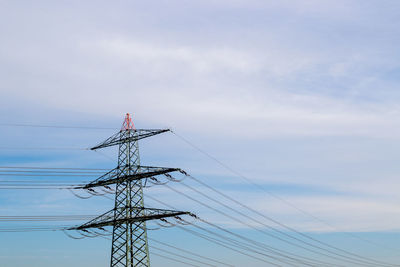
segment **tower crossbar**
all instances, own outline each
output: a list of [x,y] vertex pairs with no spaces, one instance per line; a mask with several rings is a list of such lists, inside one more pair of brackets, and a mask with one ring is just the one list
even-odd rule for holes
[[144,205],[142,180],[163,174],[181,170],[177,168],[154,167],[144,166],[140,166],[139,147],[138,141],[145,138],[169,131],[168,129],[155,129],[151,130],[141,129],[135,129],[129,114],[127,114],[122,127],[120,131],[91,149],[92,150],[118,145],[118,163],[117,167],[84,186],[76,187],[78,189],[90,189],[94,187],[111,185],[115,183],[115,197],[113,209],[82,225],[74,227],[69,230],[84,230],[90,228],[100,228],[108,226],[113,226],[112,237],[111,260],[110,267],[149,267],[150,263],[147,234],[146,221],[181,216],[179,215],[191,214],[188,212],[147,208]]

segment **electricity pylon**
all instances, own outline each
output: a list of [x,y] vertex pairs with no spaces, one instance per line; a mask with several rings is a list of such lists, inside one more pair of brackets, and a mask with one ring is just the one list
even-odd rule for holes
[[137,266],[146,267],[150,266],[147,234],[146,225],[146,221],[187,214],[191,214],[188,212],[147,208],[144,206],[143,195],[143,186],[142,179],[152,178],[157,175],[164,174],[181,170],[176,168],[168,168],[141,166],[140,162],[138,140],[169,131],[168,129],[157,129],[153,130],[141,129],[136,129],[129,114],[126,114],[124,122],[120,131],[95,147],[91,148],[92,150],[119,145],[118,164],[116,168],[108,172],[97,179],[79,188],[90,190],[95,187],[107,186],[115,183],[115,208],[78,227],[70,228],[72,230],[83,230],[91,228],[102,228],[106,226],[113,226],[112,239],[111,260],[110,267],[132,267]]

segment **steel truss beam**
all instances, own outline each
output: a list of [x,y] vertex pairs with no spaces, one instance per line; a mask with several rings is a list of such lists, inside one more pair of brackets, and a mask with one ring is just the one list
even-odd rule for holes
[[[77,227],[70,228],[67,230],[80,230],[92,228],[98,228],[108,226],[112,226],[116,224],[130,223],[139,222],[177,216],[182,215],[189,215],[192,213],[182,211],[166,210],[162,209],[146,208],[135,208],[134,206],[132,214],[135,216],[131,217],[125,217],[124,214],[125,209],[119,208],[118,212],[114,209],[107,212],[86,223],[82,225]],[[114,214],[119,214],[120,216],[119,218],[115,218]],[[138,216],[135,215],[138,214]]]
[[[133,181],[151,177],[172,172],[177,171],[182,171],[178,168],[151,167],[149,166],[138,166],[134,168],[138,171],[136,172],[132,172],[135,170],[123,170],[125,169],[133,167],[128,165],[129,166],[120,166],[112,170],[101,176],[97,179],[83,186],[74,187],[77,189],[85,189],[113,184],[120,183],[126,181]],[[121,176],[121,173],[131,173],[133,174],[123,175]]]
[[107,226],[113,226],[113,231],[110,267],[149,267],[150,265],[146,225],[146,221],[189,214],[189,212],[144,208],[142,179],[144,179],[158,175],[181,170],[176,168],[169,168],[141,166],[140,162],[138,141],[145,138],[169,131],[169,129],[155,129],[151,130],[139,129],[135,129],[128,113],[121,130],[100,144],[92,148],[92,150],[118,145],[118,163],[117,167],[87,185],[76,188],[83,189],[89,189],[93,187],[116,184],[115,191],[115,205],[113,209],[86,223],[78,227],[70,228],[70,230],[84,230],[90,228],[101,228]]
[[100,144],[94,147],[93,147],[89,149],[94,150],[107,147],[129,142],[135,142],[139,140],[159,134],[170,131],[169,129],[127,129],[126,131],[132,132],[133,134],[127,136],[123,136],[122,137],[120,133],[117,133],[104,141]]

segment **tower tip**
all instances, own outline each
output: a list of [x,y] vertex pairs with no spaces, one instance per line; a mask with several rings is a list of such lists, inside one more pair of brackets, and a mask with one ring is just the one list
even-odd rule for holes
[[135,127],[132,121],[132,119],[129,113],[126,113],[126,114],[123,124],[121,128],[121,130],[128,130],[135,129]]

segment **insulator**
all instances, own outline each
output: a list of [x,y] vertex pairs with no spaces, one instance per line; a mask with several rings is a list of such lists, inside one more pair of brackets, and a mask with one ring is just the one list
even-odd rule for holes
[[146,229],[151,231],[156,230],[158,230],[162,228],[160,227],[152,228],[146,227]]
[[178,171],[186,176],[189,176],[189,174],[183,170],[180,170]]
[[105,193],[103,194],[96,191],[90,188],[86,189],[88,193],[94,196],[100,196],[105,195]]
[[112,188],[109,189],[104,186],[104,187],[101,188],[101,190],[107,194],[111,194],[115,192],[112,190],[110,189]]
[[169,181],[176,182],[182,182],[184,178],[182,179],[177,179],[171,176],[167,176],[167,178]]
[[88,230],[83,229],[79,230],[82,231],[86,233],[88,233],[88,235],[85,234],[80,232],[78,233],[85,237],[93,238],[98,236],[98,234],[93,234],[93,233],[88,231]]
[[84,236],[80,237],[75,237],[71,235],[68,233],[67,232],[67,231],[63,229],[62,231],[65,233],[63,234],[65,234],[69,237],[73,239],[81,239],[86,238]]
[[177,223],[183,225],[190,225],[193,224],[184,220],[178,216],[176,216],[173,218],[177,219]]
[[154,185],[164,185],[168,183],[168,181],[164,182],[160,182],[159,180],[153,177],[154,178],[150,180],[154,180],[149,182],[152,183]]
[[94,230],[91,230],[92,233],[94,233],[99,236],[109,236],[112,234],[108,232],[106,233],[100,233]]
[[92,195],[86,196],[81,196],[74,192],[73,189],[68,188],[69,191],[75,196],[82,199],[87,199],[92,197]]
[[176,224],[174,224],[165,220],[165,223],[168,225],[164,225],[157,221],[155,223],[159,226],[164,228],[168,228],[176,226]]

